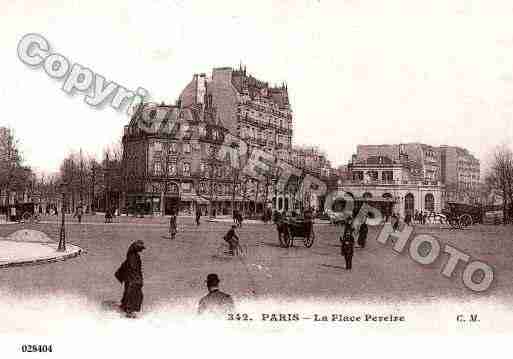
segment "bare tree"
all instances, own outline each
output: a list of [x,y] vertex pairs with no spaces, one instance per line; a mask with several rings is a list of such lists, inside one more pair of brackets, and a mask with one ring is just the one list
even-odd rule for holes
[[32,171],[29,166],[23,166],[23,160],[19,146],[19,141],[15,136],[13,129],[9,128],[0,128],[0,193],[4,193],[7,205],[10,192],[24,192],[30,185],[33,175]]
[[485,182],[491,191],[499,193],[503,200],[503,223],[505,224],[509,222],[511,212],[510,209],[513,203],[513,151],[508,147],[503,145],[496,148],[492,156],[492,161],[490,170],[485,179]]

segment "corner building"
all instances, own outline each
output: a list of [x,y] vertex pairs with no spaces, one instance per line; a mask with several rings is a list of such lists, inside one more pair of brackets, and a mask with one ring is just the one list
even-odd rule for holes
[[[257,148],[272,154],[274,158],[291,164],[317,177],[328,176],[331,169],[330,164],[325,155],[314,147],[293,147],[292,143],[293,135],[293,116],[289,100],[287,84],[273,86],[248,74],[245,67],[240,66],[238,70],[230,67],[213,68],[211,78],[204,74],[195,74],[190,82],[182,92],[179,98],[182,106],[200,106],[207,102],[216,110],[216,114],[228,131],[247,143],[250,148]],[[265,191],[271,194],[270,200],[274,209],[281,211],[291,210],[307,199],[308,205],[316,206],[318,201],[310,199],[309,194],[304,194],[304,198],[299,199],[289,194],[279,193],[272,186]]]

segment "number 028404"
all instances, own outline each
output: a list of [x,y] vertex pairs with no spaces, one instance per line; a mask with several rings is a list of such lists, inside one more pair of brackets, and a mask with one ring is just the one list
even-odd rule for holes
[[21,351],[24,352],[53,352],[53,346],[51,345],[22,345],[21,347]]

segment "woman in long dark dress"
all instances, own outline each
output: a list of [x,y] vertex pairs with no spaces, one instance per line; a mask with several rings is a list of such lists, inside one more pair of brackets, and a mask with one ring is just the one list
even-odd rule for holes
[[124,283],[124,291],[120,307],[124,311],[128,317],[135,317],[135,312],[140,312],[143,299],[143,295],[142,291],[143,283],[142,265],[139,253],[140,252],[145,249],[143,241],[138,240],[131,244],[128,250],[126,259],[116,273],[116,277],[120,282]]

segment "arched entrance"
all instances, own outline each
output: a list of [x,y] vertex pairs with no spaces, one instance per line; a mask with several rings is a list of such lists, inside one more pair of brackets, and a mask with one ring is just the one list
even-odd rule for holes
[[388,219],[392,214],[394,205],[393,198],[392,194],[388,193],[385,193],[381,196],[385,199],[390,201],[388,202],[383,203],[382,209],[385,220],[389,220]]
[[372,198],[372,194],[369,192],[365,192],[362,197],[366,199],[368,198]]
[[429,212],[434,212],[434,195],[430,193],[429,193],[425,195],[425,210]]
[[407,214],[410,214],[412,217],[414,213],[414,197],[412,193],[408,193],[405,197],[404,202],[405,200],[404,208],[405,212],[405,216]]

